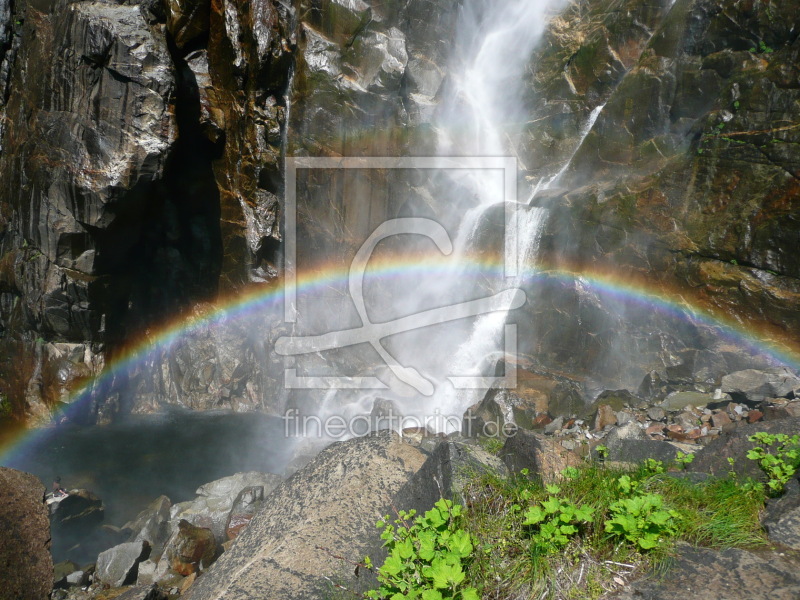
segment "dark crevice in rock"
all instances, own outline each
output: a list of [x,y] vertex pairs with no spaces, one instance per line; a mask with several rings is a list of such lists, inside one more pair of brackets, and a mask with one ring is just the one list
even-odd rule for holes
[[222,258],[219,193],[212,171],[212,161],[221,156],[224,137],[215,144],[208,140],[202,132],[200,122],[200,101],[195,77],[173,41],[168,39],[168,48],[176,70],[175,114],[178,128],[178,136],[166,164],[163,177],[150,192],[152,196],[141,219],[146,224],[139,241],[122,264],[119,274],[130,282],[125,292],[116,296],[117,308],[124,316],[115,328],[113,314],[109,315],[107,338],[111,345],[126,338],[151,321],[157,321],[188,307],[194,302],[212,299],[216,293]]

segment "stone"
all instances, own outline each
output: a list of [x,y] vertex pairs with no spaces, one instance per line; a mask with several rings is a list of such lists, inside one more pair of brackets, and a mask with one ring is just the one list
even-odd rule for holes
[[82,586],[86,585],[89,581],[89,573],[81,570],[78,570],[73,572],[66,576],[66,582],[71,586]]
[[140,563],[138,567],[138,572],[136,584],[139,586],[148,586],[161,581],[167,577],[169,573],[169,566],[168,561],[164,560],[155,561],[151,558]]
[[619,440],[630,439],[646,439],[645,432],[638,422],[633,421],[623,426],[613,429],[606,438],[606,445],[609,446]]
[[266,495],[283,481],[282,477],[276,474],[256,472],[252,472],[238,473],[200,486],[196,491],[198,495],[194,500],[181,503],[172,506],[170,512],[170,519],[171,535],[176,531],[179,521],[183,519],[196,526],[211,529],[219,545],[227,540],[226,525],[235,501],[242,490],[249,487],[261,487]]
[[668,411],[680,411],[688,407],[703,407],[713,401],[713,395],[699,392],[681,391],[670,393],[660,405],[660,407]]
[[216,559],[219,553],[218,546],[213,532],[209,529],[193,525],[184,519],[181,519],[178,524],[178,529],[166,546],[161,561],[166,562],[171,570],[183,576],[187,576],[209,567]]
[[238,495],[233,504],[227,520],[225,530],[227,539],[231,540],[235,538],[263,506],[264,498],[264,490],[263,486],[251,486],[243,489]]
[[668,463],[674,461],[678,450],[670,444],[662,441],[647,439],[623,439],[607,443],[608,451],[607,461],[611,463],[637,466],[648,459],[653,459]]
[[674,422],[682,427],[685,432],[694,428],[699,424],[699,420],[698,416],[693,412],[689,411],[685,411],[680,413],[674,417]]
[[562,470],[570,466],[577,466],[581,461],[580,457],[572,451],[566,449],[555,439],[524,430],[520,430],[513,436],[507,438],[499,455],[511,473],[517,474],[526,468],[530,476],[539,478],[544,481],[551,481],[559,475]]
[[663,424],[657,423],[648,426],[644,431],[649,435],[662,434],[665,428]]
[[643,378],[637,391],[638,395],[641,397],[649,399],[656,399],[663,394],[664,386],[664,382],[660,375],[657,371],[652,370]]
[[150,548],[146,541],[123,543],[103,552],[98,556],[95,574],[96,579],[113,587],[119,587],[135,583],[137,578],[139,563],[147,559],[150,553]]
[[62,561],[53,565],[53,579],[55,587],[66,587],[68,576],[73,573],[79,571],[79,565],[72,561],[66,560],[68,561]]
[[170,499],[162,495],[151,503],[132,521],[125,524],[123,528],[132,532],[128,541],[147,541],[155,555],[160,555],[172,532],[169,525],[171,504]]
[[714,413],[711,417],[711,421],[714,427],[721,428],[726,426],[732,424],[731,418],[723,411],[719,411]]
[[544,427],[544,432],[547,434],[553,434],[562,428],[564,423],[564,417],[559,416]]
[[666,412],[662,408],[658,407],[652,407],[647,409],[646,413],[648,418],[654,421],[663,421],[666,417]]
[[800,378],[793,372],[785,368],[762,370],[749,369],[735,372],[722,377],[722,391],[729,394],[738,402],[760,402],[768,398],[789,397],[800,385]]
[[594,404],[598,405],[607,404],[615,411],[620,411],[627,407],[634,406],[639,403],[639,398],[626,389],[621,389],[617,390],[605,390],[598,396]]
[[[224,597],[323,598],[330,592],[330,581],[334,580],[352,590],[361,585],[354,575],[352,563],[361,561],[365,555],[380,557],[381,540],[373,518],[392,513],[392,505],[427,510],[423,504],[416,505],[412,496],[401,496],[401,492],[426,461],[426,455],[389,430],[377,434],[332,444],[270,494],[267,505],[232,543],[230,547],[189,589],[185,597],[189,600],[209,600]],[[426,496],[438,494],[435,483],[428,477]]]
[[604,430],[608,425],[617,425],[617,417],[611,405],[607,404],[600,404],[597,409],[597,413],[595,417],[594,428],[595,431]]
[[[481,446],[450,440],[446,440],[437,444],[424,464],[412,478],[403,493],[415,496],[418,500],[427,497],[423,502],[433,505],[441,496],[466,506],[471,500],[467,486],[485,473],[502,478],[508,476],[508,468],[501,458],[487,452]],[[435,482],[435,487],[430,485],[431,480]]]
[[0,576],[4,593],[9,598],[24,600],[44,600],[48,598],[53,585],[53,565],[50,553],[50,537],[47,508],[44,501],[45,488],[34,475],[0,466],[0,529],[4,533],[0,537]]
[[800,596],[800,577],[797,573],[797,566],[777,552],[762,552],[756,553],[739,549],[728,549],[720,551],[703,548],[695,548],[681,542],[676,549],[676,556],[664,577],[648,577],[632,583],[623,590],[608,597],[617,600],[668,600],[690,593],[703,597],[731,600],[790,600]]
[[764,414],[761,410],[754,409],[747,412],[747,421],[751,424],[761,420],[764,416]]
[[69,495],[58,503],[51,515],[51,524],[54,530],[60,534],[79,534],[86,535],[92,530],[100,526],[104,517],[104,511],[101,499],[91,492],[84,489],[69,490]]

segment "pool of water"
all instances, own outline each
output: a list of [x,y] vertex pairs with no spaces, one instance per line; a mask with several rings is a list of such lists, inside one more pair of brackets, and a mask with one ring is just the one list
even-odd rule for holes
[[2,464],[38,475],[49,491],[55,477],[60,475],[63,487],[88,489],[102,498],[105,510],[105,523],[121,527],[153,499],[164,493],[175,503],[194,498],[196,488],[207,482],[242,471],[283,472],[289,456],[290,442],[284,436],[283,422],[278,418],[257,414],[207,413],[180,412],[163,415],[138,416],[118,424],[90,427],[57,427],[40,434],[12,459]]

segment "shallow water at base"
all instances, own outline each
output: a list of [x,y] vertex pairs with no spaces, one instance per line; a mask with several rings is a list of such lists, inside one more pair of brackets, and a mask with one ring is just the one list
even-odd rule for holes
[[102,498],[105,510],[105,523],[120,527],[133,518],[151,501],[160,495],[167,495],[173,503],[193,499],[197,488],[204,483],[242,471],[282,472],[286,463],[286,447],[282,422],[279,418],[256,414],[202,413],[179,412],[166,415],[137,416],[119,424],[91,427],[60,427],[49,430],[26,448],[24,456],[6,461],[4,465],[32,473],[40,478],[49,491],[56,476],[60,476],[65,488],[86,488]]

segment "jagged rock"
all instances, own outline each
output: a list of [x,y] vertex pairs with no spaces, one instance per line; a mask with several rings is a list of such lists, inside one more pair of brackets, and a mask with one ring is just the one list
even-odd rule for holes
[[516,474],[527,468],[531,477],[538,477],[545,481],[549,481],[556,477],[565,467],[578,465],[581,461],[577,454],[564,448],[557,440],[524,430],[520,430],[513,436],[507,438],[500,454],[501,458],[511,472]]
[[678,451],[672,444],[661,441],[646,439],[620,439],[613,442],[607,442],[608,452],[608,461],[618,464],[624,464],[633,466],[641,464],[648,459],[654,459],[668,464],[674,461]]
[[82,586],[86,585],[89,581],[89,573],[80,569],[69,574],[65,577],[66,583],[71,586]]
[[608,404],[600,404],[597,409],[597,413],[595,419],[594,429],[597,431],[605,429],[608,426],[612,426],[617,424],[617,417],[612,406]]
[[791,562],[784,556],[775,552],[755,553],[738,549],[730,549],[719,551],[679,544],[676,557],[666,575],[649,578],[635,582],[625,590],[609,597],[618,600],[667,600],[688,592],[693,592],[704,596],[729,600],[788,600],[796,598],[800,593],[800,578],[797,574],[797,565]]
[[0,579],[3,583],[3,592],[10,598],[18,598],[22,600],[44,600],[48,597],[53,584],[53,565],[50,553],[50,539],[47,508],[44,502],[45,488],[35,476],[5,467],[0,467],[0,493],[2,497],[0,504],[0,530],[4,531],[0,539]]
[[796,389],[800,389],[800,378],[791,371],[785,368],[760,371],[752,369],[740,371],[722,377],[722,391],[730,395],[738,402],[760,402],[769,398],[789,397]]
[[178,524],[177,531],[165,547],[161,561],[166,562],[171,570],[183,576],[187,576],[200,570],[209,567],[216,559],[219,553],[218,546],[213,532],[209,529],[195,526],[182,518]]
[[193,525],[210,529],[219,545],[228,539],[226,535],[226,525],[235,501],[242,490],[249,487],[261,487],[266,495],[284,480],[281,476],[269,473],[247,472],[233,475],[200,486],[197,490],[198,497],[194,500],[173,505],[170,511],[170,518],[173,534],[179,521],[184,519]]
[[[477,445],[448,440],[437,444],[430,456],[409,484],[412,488],[416,486],[421,490],[415,494],[422,498],[427,492],[428,496],[427,502],[432,505],[442,496],[466,506],[467,500],[464,490],[466,484],[483,474],[488,473],[503,477],[508,475],[508,470],[502,459],[487,452]],[[432,487],[431,481],[436,482]]]
[[[62,556],[66,550],[78,544],[94,545],[95,541],[105,538],[108,542],[101,547],[107,548],[112,543],[120,541],[119,536],[111,534],[101,527],[104,517],[104,509],[101,499],[91,492],[84,489],[71,489],[67,497],[60,501],[50,515],[50,522],[53,539],[53,553],[57,556]],[[91,553],[92,557],[101,548],[97,548]],[[89,555],[83,558],[88,559]]]
[[243,489],[238,495],[233,504],[226,523],[225,530],[227,540],[231,540],[235,538],[257,513],[263,506],[265,491],[263,486],[251,486]]
[[121,544],[103,552],[98,556],[95,575],[98,580],[113,587],[118,587],[131,584],[136,582],[139,563],[147,559],[150,553],[150,548],[146,541],[138,541]]
[[383,515],[391,512],[391,505],[424,509],[429,507],[414,505],[413,498],[398,496],[409,480],[424,464],[426,457],[421,451],[405,443],[394,433],[385,431],[375,435],[336,443],[324,450],[305,467],[273,491],[266,500],[267,505],[232,543],[230,549],[190,587],[186,596],[187,600],[202,600],[242,596],[281,598],[325,598],[330,590],[329,581],[334,580],[352,590],[360,586],[348,561],[361,561],[365,554],[378,555],[381,544],[372,518],[351,518],[355,515]]
[[167,577],[170,573],[169,568],[169,562],[166,560],[159,560],[156,562],[151,558],[139,563],[136,584],[139,586],[148,586],[161,581]]
[[171,502],[166,496],[160,496],[139,514],[134,521],[125,524],[123,528],[132,531],[129,542],[140,541],[147,541],[154,554],[160,554],[171,533],[169,525]]

